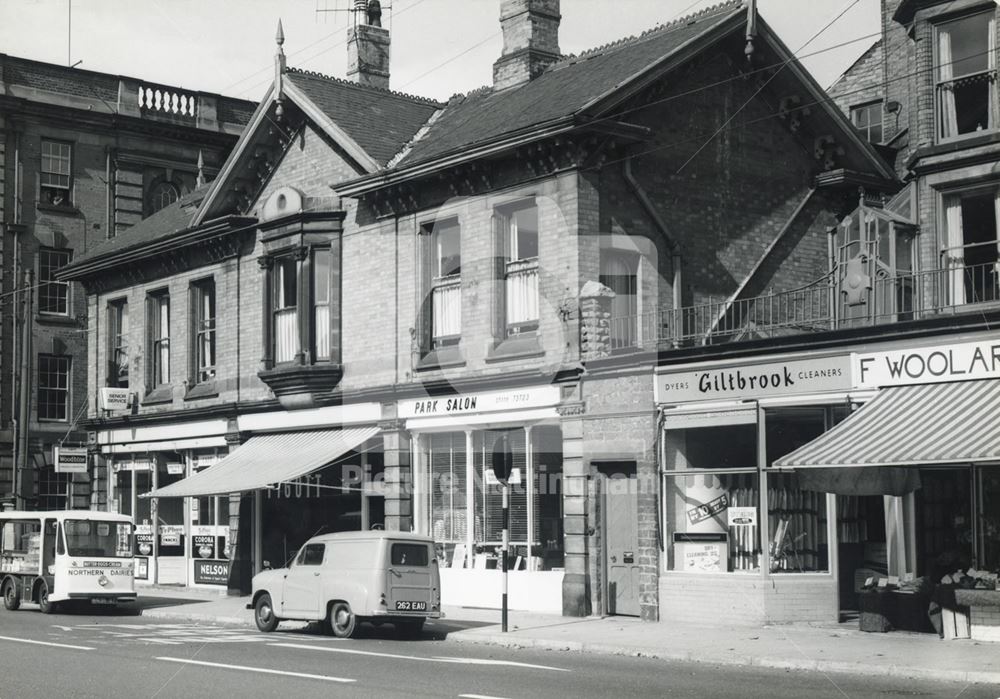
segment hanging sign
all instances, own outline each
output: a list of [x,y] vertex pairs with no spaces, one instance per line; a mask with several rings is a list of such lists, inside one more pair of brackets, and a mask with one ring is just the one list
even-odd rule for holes
[[55,446],[54,451],[55,471],[58,473],[87,473],[88,469],[88,453],[86,447],[73,447]]
[[131,407],[131,392],[126,388],[102,387],[99,390],[99,409],[116,413],[129,411]]

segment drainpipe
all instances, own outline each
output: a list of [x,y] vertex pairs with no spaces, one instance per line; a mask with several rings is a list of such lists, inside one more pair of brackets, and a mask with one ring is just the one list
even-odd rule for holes
[[635,196],[666,242],[671,254],[672,273],[672,291],[674,322],[670,324],[676,341],[683,332],[678,322],[680,310],[682,306],[682,257],[679,245],[670,232],[666,224],[653,204],[647,193],[634,176],[632,169],[633,156],[629,156],[624,159],[623,174],[625,180]]
[[24,509],[24,499],[23,487],[24,473],[27,467],[27,453],[31,384],[31,352],[33,312],[33,270],[29,268],[25,275],[24,310],[22,324],[22,340],[20,369],[17,450],[17,458],[14,475],[15,505],[18,510]]

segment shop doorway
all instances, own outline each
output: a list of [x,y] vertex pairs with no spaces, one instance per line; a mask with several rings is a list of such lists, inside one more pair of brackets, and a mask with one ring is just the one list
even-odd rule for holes
[[606,612],[611,615],[640,616],[639,596],[640,571],[639,567],[637,498],[638,490],[637,468],[635,462],[611,462],[596,465],[601,478],[603,497],[602,538],[605,543],[606,597]]
[[888,556],[886,531],[885,498],[881,495],[857,496],[839,495],[837,499],[838,557],[838,576],[839,602],[842,620],[854,618],[859,614],[859,594],[869,577],[885,577],[888,573]]

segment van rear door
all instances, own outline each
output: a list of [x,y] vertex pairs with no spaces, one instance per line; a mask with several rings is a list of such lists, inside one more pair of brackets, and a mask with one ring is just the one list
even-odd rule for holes
[[430,545],[424,542],[402,541],[390,541],[388,554],[389,562],[388,578],[389,598],[388,609],[389,613],[396,613],[422,615],[431,612],[433,578],[431,568],[432,554]]

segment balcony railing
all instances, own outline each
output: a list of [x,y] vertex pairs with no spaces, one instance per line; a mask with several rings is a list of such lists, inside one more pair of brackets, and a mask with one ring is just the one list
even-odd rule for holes
[[[758,338],[805,334],[845,328],[888,324],[981,307],[989,303],[1000,305],[1000,265],[994,253],[991,261],[967,264],[952,251],[944,251],[941,268],[914,273],[900,272],[889,274],[881,270],[871,277],[864,292],[850,301],[845,289],[836,276],[832,274],[806,287],[744,299],[715,301],[675,309],[611,318],[608,333],[609,349],[616,352],[729,343]],[[991,244],[995,253],[997,242]]]

